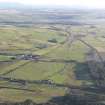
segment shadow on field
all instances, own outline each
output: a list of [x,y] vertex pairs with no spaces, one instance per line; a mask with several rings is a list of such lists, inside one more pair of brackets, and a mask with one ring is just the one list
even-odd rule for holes
[[75,71],[74,70],[75,78],[78,80],[91,80],[89,71],[88,64],[86,62],[82,63],[78,63],[78,61],[75,65],[74,69]]

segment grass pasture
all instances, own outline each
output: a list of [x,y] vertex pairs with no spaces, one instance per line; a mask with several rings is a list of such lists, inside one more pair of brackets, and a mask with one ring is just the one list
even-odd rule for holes
[[[92,81],[88,71],[88,67],[86,63],[86,56],[87,46],[77,39],[77,38],[70,44],[67,42],[63,44],[62,42],[64,42],[66,38],[66,35],[63,35],[59,32],[53,30],[33,27],[25,28],[16,27],[10,26],[12,27],[0,27],[0,53],[19,54],[36,54],[41,56],[47,59],[50,58],[65,60],[69,60],[73,62],[68,63],[68,64],[64,62],[42,62],[31,60],[13,60],[10,58],[13,56],[0,55],[0,76],[3,76],[17,79],[30,80],[51,80],[55,83],[65,84],[70,85],[80,86],[85,84],[86,85],[93,82]],[[50,99],[51,97],[58,96],[62,96],[65,94],[67,89],[65,88],[51,87],[47,85],[29,84],[25,85],[27,86],[22,86],[27,89],[32,89],[36,92],[31,92],[22,90],[10,89],[0,89],[0,98],[1,100],[14,101],[22,101],[27,99],[31,99],[38,103],[43,102]],[[105,43],[102,39],[103,36],[100,36],[98,31],[96,31],[96,37],[90,34],[91,31],[95,31],[95,29],[88,28],[90,27],[88,26],[81,26],[73,27],[71,25],[71,29],[72,33],[84,33],[86,34],[82,37],[78,37],[92,45],[93,47],[98,48],[104,48]],[[0,81],[0,86],[4,86],[17,87],[22,88],[21,84],[20,85],[5,81]],[[50,39],[55,39],[58,41],[55,43],[47,41]],[[2,62],[5,61],[9,61],[7,60],[12,60],[11,62]],[[105,31],[100,31],[100,33],[104,32]],[[85,30],[88,29],[88,32]]]

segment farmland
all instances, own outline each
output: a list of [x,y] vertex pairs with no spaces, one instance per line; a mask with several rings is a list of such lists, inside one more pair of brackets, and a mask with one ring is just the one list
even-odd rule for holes
[[[60,33],[49,29],[31,28],[20,28],[22,29],[15,27],[7,27],[5,28],[1,28],[0,35],[1,44],[0,49],[1,49],[0,53],[3,54],[4,52],[4,55],[1,55],[1,66],[0,75],[3,76],[11,78],[27,80],[51,80],[55,83],[67,84],[72,85],[76,85],[81,86],[85,81],[85,84],[91,84],[94,82],[92,82],[87,69],[87,65],[83,63],[86,62],[86,47],[84,44],[77,40],[75,40],[69,45],[70,42],[66,42],[62,44],[66,39],[67,35],[61,36],[60,37]],[[13,101],[17,101],[19,98],[21,102],[22,99],[27,99],[27,97],[34,100],[34,96],[36,101],[37,100],[41,100],[39,101],[42,102],[49,99],[49,96],[58,95],[64,95],[66,91],[65,88],[50,87],[48,86],[40,85],[28,84],[24,87],[35,90],[35,93],[28,92],[24,93],[28,95],[23,94],[24,91],[20,90],[15,91],[14,89],[2,89],[0,90],[1,98],[10,100],[14,98],[12,97],[15,96]],[[43,57],[41,58],[46,60],[51,58],[55,59],[59,59],[72,60],[73,62],[67,64],[64,62],[47,62],[28,59],[28,60],[21,59],[17,59],[15,58],[15,54],[38,54]],[[103,47],[103,42],[96,41],[98,40],[91,36],[84,36],[83,38],[90,43],[94,42],[91,44],[97,47]],[[9,81],[1,81],[0,86],[10,86],[22,88],[21,83],[18,87],[18,84],[12,83]],[[55,38],[57,41],[57,43],[50,42],[47,40],[51,38]],[[43,48],[39,48],[36,46],[44,44],[48,47]],[[94,41],[89,40],[90,37],[92,37]],[[5,52],[7,54],[12,54],[10,55],[5,55]],[[3,94],[5,92],[8,94]],[[38,94],[43,94],[39,96]],[[101,44],[96,44],[99,43]]]
[[[0,30],[0,101],[20,102],[25,100],[30,99],[37,103],[47,102],[49,100],[53,97],[63,96],[68,93],[69,89],[75,88],[80,90],[89,87],[90,90],[96,86],[98,87],[102,85],[103,88],[103,84],[96,80],[100,76],[104,77],[104,66],[105,54],[104,56],[105,51],[104,46],[105,48],[105,28],[104,24],[98,24],[97,22],[93,24],[86,24],[91,21],[89,21],[86,23],[81,22],[81,18],[87,19],[86,16],[93,19],[97,15],[95,14],[90,17],[92,15],[83,14],[79,11],[78,13],[74,12],[73,20],[77,19],[77,14],[79,14],[78,18],[80,21],[76,23],[68,24],[65,18],[62,24],[62,21],[63,15],[60,21],[56,20],[57,22],[56,24],[54,20],[52,22],[53,24],[50,23],[52,18],[47,13],[46,17],[42,17],[38,20],[48,18],[47,22],[43,23],[43,22],[37,24],[35,20],[31,25],[26,22],[25,26],[21,22],[24,17],[21,16],[15,13],[13,17],[13,22],[5,22],[5,18],[1,23]],[[27,19],[32,20],[29,16],[29,12],[23,16],[27,17],[25,21],[27,21]],[[7,13],[1,15],[10,18],[12,14]],[[71,17],[73,11],[69,13],[70,12],[65,13],[62,10],[64,16],[69,14]],[[21,20],[17,25],[14,21],[15,18],[17,18],[17,22]],[[57,10],[58,19],[61,16]],[[37,15],[44,16],[41,13]],[[104,95],[104,93],[100,93],[100,95]],[[20,16],[18,18],[15,16]],[[102,73],[99,72],[100,69]],[[2,18],[0,13],[1,20]],[[34,14],[33,16],[32,18],[34,18]],[[46,11],[44,15],[45,16]],[[70,22],[70,20],[67,21]],[[70,94],[73,92],[69,93]],[[90,92],[93,93],[95,92]]]

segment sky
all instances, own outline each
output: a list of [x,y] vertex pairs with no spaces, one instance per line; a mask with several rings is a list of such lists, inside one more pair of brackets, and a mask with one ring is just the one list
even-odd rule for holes
[[37,5],[56,5],[63,6],[61,5],[66,6],[77,6],[81,7],[96,8],[105,8],[105,0],[0,0],[0,2],[15,2],[24,4]]

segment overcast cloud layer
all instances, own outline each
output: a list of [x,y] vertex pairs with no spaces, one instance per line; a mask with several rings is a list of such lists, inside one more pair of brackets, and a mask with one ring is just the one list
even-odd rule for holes
[[0,2],[14,2],[26,4],[37,5],[56,5],[63,6],[61,5],[68,6],[77,6],[81,7],[96,8],[105,8],[105,0],[0,0]]

